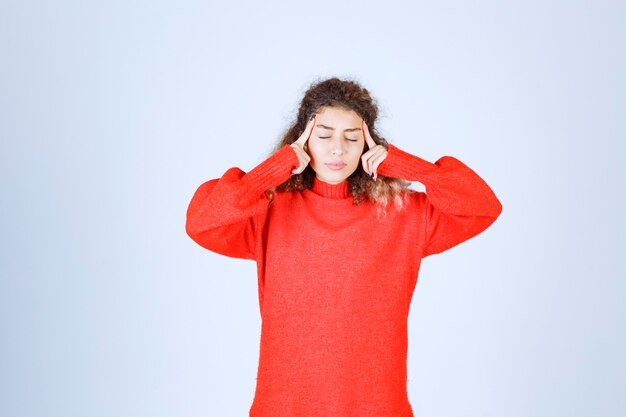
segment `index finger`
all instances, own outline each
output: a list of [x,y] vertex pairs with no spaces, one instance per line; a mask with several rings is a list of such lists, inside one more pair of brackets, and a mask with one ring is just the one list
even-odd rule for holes
[[301,135],[295,142],[302,146],[306,143],[310,136],[314,125],[316,120],[316,114],[314,114],[312,118],[308,121],[306,127],[304,131]]
[[366,143],[368,144],[369,149],[370,149],[376,146],[376,144],[369,132],[367,125],[363,119],[362,120],[362,128]]

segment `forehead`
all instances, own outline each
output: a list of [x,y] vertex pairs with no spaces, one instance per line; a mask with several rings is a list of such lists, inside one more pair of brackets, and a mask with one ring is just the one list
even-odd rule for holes
[[317,114],[316,127],[325,130],[344,130],[361,131],[361,118],[355,111],[336,107],[323,107]]

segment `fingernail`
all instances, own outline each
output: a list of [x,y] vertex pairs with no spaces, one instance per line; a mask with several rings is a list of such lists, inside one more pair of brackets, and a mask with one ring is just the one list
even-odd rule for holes
[[310,120],[313,120],[315,118],[315,114],[312,114],[310,118]]

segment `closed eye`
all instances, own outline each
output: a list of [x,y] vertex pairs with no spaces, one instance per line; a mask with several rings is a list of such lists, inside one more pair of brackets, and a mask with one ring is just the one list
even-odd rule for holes
[[[358,139],[353,139],[345,138],[349,141],[354,142],[358,142]],[[329,139],[332,137],[323,137],[319,136],[319,139]]]

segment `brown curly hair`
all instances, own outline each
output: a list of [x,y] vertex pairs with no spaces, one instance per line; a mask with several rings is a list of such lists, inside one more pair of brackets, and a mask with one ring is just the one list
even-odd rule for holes
[[[353,80],[344,80],[335,77],[324,80],[313,82],[305,93],[300,103],[296,119],[288,128],[271,152],[276,152],[286,145],[294,143],[303,132],[311,115],[320,112],[325,107],[335,107],[356,112],[367,123],[370,134],[375,142],[387,148],[388,142],[376,132],[376,122],[378,115],[378,107],[375,101],[370,95],[369,91]],[[355,172],[348,177],[349,189],[355,204],[359,204],[364,200],[369,200],[378,204],[384,213],[387,205],[393,201],[401,208],[404,206],[406,191],[413,191],[407,188],[411,183],[403,179],[387,177],[379,175],[376,181],[372,180],[360,163]],[[309,164],[302,173],[294,175],[284,183],[266,190],[266,194],[271,201],[275,192],[301,191],[311,187],[316,173]]]

